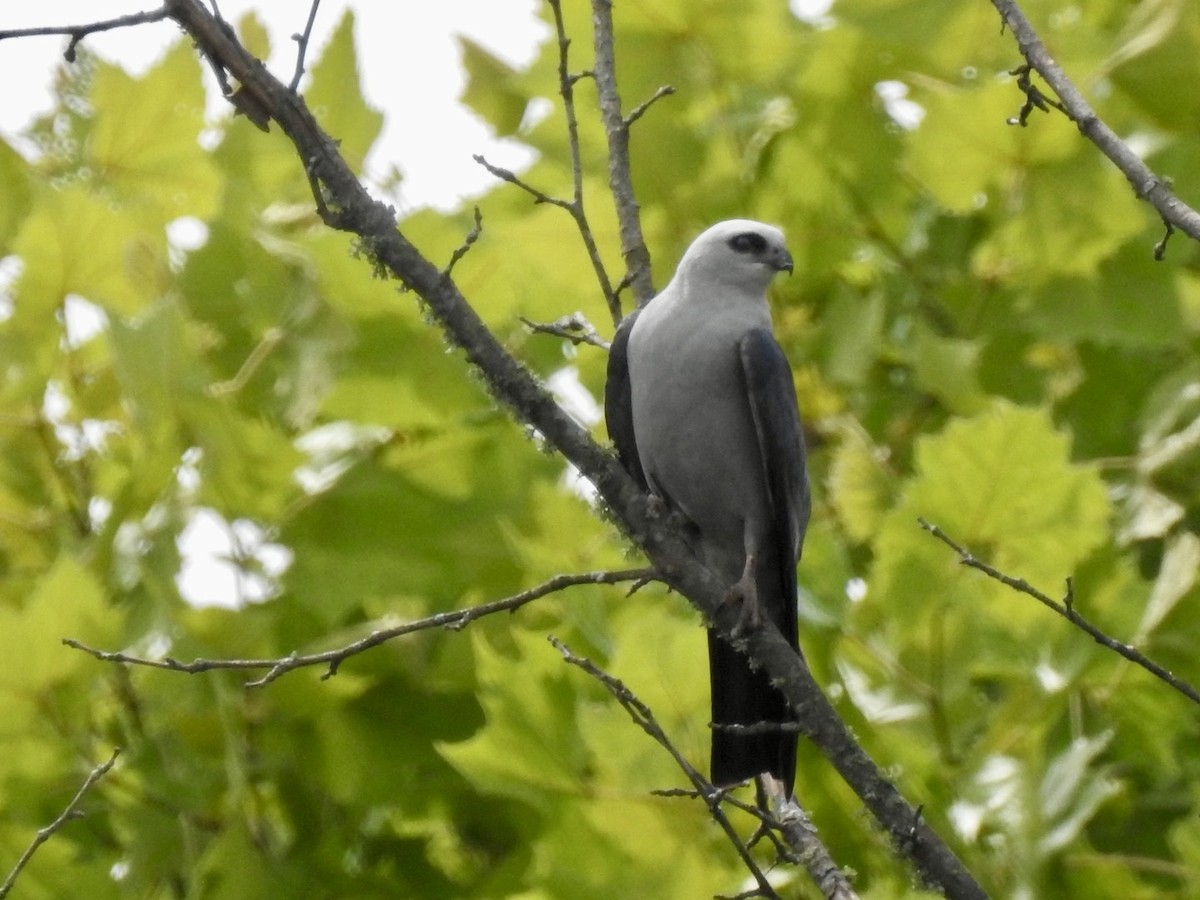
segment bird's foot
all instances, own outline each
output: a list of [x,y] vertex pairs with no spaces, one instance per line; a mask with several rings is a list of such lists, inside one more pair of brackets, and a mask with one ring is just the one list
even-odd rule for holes
[[754,575],[754,555],[749,555],[741,579],[727,590],[723,598],[723,603],[740,603],[741,607],[738,620],[733,629],[734,636],[759,629],[762,623],[762,617]]

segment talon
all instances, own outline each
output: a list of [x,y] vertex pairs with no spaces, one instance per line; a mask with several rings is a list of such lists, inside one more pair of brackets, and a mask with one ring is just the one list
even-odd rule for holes
[[755,561],[754,555],[748,555],[741,579],[727,590],[723,598],[723,603],[741,603],[741,608],[737,622],[731,632],[736,636],[761,628],[762,618],[754,577]]

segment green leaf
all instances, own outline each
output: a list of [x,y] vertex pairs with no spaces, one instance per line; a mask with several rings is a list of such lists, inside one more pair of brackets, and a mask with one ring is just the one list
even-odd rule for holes
[[251,10],[243,15],[238,22],[237,29],[239,37],[243,45],[252,55],[261,60],[268,60],[271,54],[271,46],[269,32],[257,12]]
[[[462,743],[438,745],[439,753],[482,792],[515,798],[546,814],[581,789],[588,756],[579,734],[575,708],[574,673],[541,635],[513,632],[514,656],[504,655],[490,646],[486,640],[473,635],[480,696],[488,723],[477,735]],[[519,680],[520,690],[512,690]]]
[[7,255],[12,239],[17,232],[20,224],[31,208],[32,190],[26,162],[8,142],[0,138],[0,196],[4,196],[4,202],[0,204],[0,257]]
[[470,38],[461,35],[457,38],[467,79],[460,101],[469,106],[491,125],[497,136],[509,136],[515,134],[523,118],[529,98],[522,88],[517,71]]
[[874,536],[891,504],[893,487],[878,450],[871,446],[866,436],[855,430],[848,430],[834,452],[829,477],[830,500],[842,526],[855,542],[866,542]]
[[12,250],[26,262],[16,289],[20,301],[19,318],[49,316],[69,294],[78,294],[112,311],[135,313],[158,296],[168,280],[166,238],[160,230],[146,230],[131,216],[112,207],[78,185],[41,197],[19,231]]
[[151,214],[160,226],[185,213],[205,220],[215,211],[222,184],[217,171],[197,140],[204,125],[205,97],[196,53],[189,42],[180,41],[153,67],[138,79],[107,63],[98,66],[91,96],[96,116],[85,163],[93,168],[96,184],[114,193],[135,210]]
[[876,544],[871,593],[886,599],[889,607],[903,609],[910,604],[922,605],[922,598],[938,598],[940,604],[968,602],[979,614],[1006,618],[1012,623],[1036,621],[1044,614],[1034,604],[1014,597],[1008,589],[960,566],[955,555],[916,526],[918,516],[936,524],[978,556],[1001,570],[1051,591],[1106,539],[1110,510],[1104,486],[1094,468],[1071,464],[1067,438],[1055,431],[1045,412],[996,403],[990,410],[974,418],[952,422],[941,434],[919,440],[916,452],[916,474],[906,487],[901,502],[888,516]]
[[62,638],[72,637],[94,646],[103,646],[114,638],[114,615],[106,604],[102,588],[91,573],[72,558],[64,555],[38,580],[33,593],[22,608],[0,606],[0,653],[7,662],[0,674],[0,686],[9,691],[27,692],[32,695],[92,664],[86,655],[62,646]]
[[305,92],[305,98],[317,121],[338,143],[340,153],[356,171],[361,171],[367,155],[381,131],[383,115],[368,104],[363,96],[353,35],[355,19],[352,10],[347,10],[312,68],[310,86]]

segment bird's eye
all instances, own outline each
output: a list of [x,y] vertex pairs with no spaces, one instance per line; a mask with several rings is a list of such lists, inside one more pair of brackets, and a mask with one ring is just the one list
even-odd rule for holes
[[767,241],[761,234],[753,232],[745,232],[736,235],[729,240],[729,246],[738,253],[760,254],[767,249]]

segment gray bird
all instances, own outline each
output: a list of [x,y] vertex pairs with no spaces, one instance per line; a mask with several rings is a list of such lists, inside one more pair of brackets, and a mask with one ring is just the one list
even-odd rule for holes
[[[635,479],[684,518],[691,546],[705,566],[729,588],[726,599],[743,603],[739,622],[751,627],[764,619],[773,622],[799,653],[796,568],[810,512],[805,449],[790,366],[774,337],[765,292],[775,273],[794,268],[780,229],[747,219],[714,224],[691,243],[666,289],[621,322],[611,348],[605,399],[606,424],[621,461]],[[751,668],[747,658],[710,630],[708,636],[713,723],[717,725],[794,721],[789,705],[763,672]],[[711,779],[721,787],[768,773],[783,783],[791,797],[796,765],[796,734],[780,732],[740,735],[715,728],[712,736]]]

